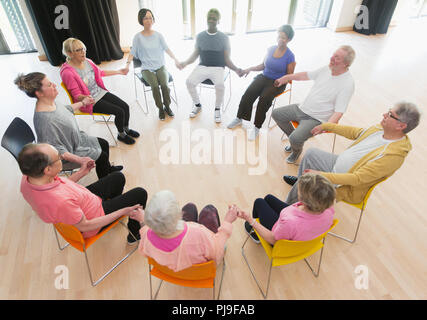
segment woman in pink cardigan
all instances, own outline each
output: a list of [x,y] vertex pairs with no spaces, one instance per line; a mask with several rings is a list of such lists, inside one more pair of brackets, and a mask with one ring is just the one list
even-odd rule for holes
[[63,42],[63,54],[67,57],[67,61],[61,66],[60,73],[63,82],[75,102],[81,101],[86,97],[92,97],[95,101],[94,103],[81,108],[79,111],[89,113],[98,113],[111,114],[115,116],[115,124],[118,130],[118,140],[127,144],[131,144],[135,143],[134,138],[140,137],[139,133],[129,128],[129,118],[130,116],[128,104],[107,90],[101,77],[119,74],[127,75],[127,71],[123,69],[116,71],[104,71],[97,67],[90,59],[86,58],[86,47],[80,40],[73,38],[69,38]]
[[223,260],[225,244],[232,232],[232,223],[237,219],[237,206],[230,206],[221,226],[216,208],[211,205],[206,206],[198,217],[197,210],[194,204],[187,204],[181,211],[173,193],[165,190],[155,194],[148,204],[142,219],[145,225],[140,231],[141,238],[139,246],[139,250],[142,255],[151,257],[158,263],[178,272],[199,263],[215,260],[217,264]]

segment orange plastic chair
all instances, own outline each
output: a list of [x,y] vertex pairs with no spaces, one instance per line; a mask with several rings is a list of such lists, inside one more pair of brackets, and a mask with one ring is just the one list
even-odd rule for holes
[[341,239],[346,241],[350,243],[354,243],[356,240],[358,233],[362,217],[363,214],[367,204],[367,202],[372,192],[376,186],[382,182],[383,182],[388,179],[384,177],[384,179],[380,181],[372,186],[370,188],[364,198],[360,203],[354,204],[343,200],[343,202],[348,204],[356,208],[360,209],[360,213],[359,218],[357,225],[356,231],[354,235],[353,239],[350,239],[334,233],[330,232],[329,234],[333,236]]
[[[216,266],[216,262],[213,260],[203,263],[194,265],[186,269],[176,272],[163,265],[158,264],[155,260],[150,257],[148,257],[150,285],[150,297],[153,301],[152,280],[152,276],[158,277],[161,281],[157,290],[154,296],[154,300],[156,299],[161,286],[164,281],[178,285],[187,287],[200,288],[213,288],[213,299],[215,299],[215,280],[217,267]],[[222,283],[225,270],[225,261],[223,258],[223,267],[217,300],[219,299],[221,291]]]
[[[338,220],[334,219],[331,228],[316,238],[308,241],[278,240],[273,246],[264,239],[255,231],[265,252],[267,255],[270,262],[267,285],[265,293],[261,287],[245,255],[244,248],[250,236],[247,237],[242,247],[242,254],[257,285],[265,300],[268,294],[272,268],[274,267],[292,263],[302,260],[304,260],[312,272],[315,277],[318,277],[322,260],[323,250],[326,236],[337,224]],[[314,270],[306,259],[308,257],[312,255],[321,249],[317,271]],[[255,220],[259,222],[259,218]]]
[[[108,123],[113,115],[108,114],[98,113],[92,113],[92,114],[79,111],[80,110],[75,110],[74,113],[76,116],[79,115],[86,116],[91,115],[94,121],[97,122],[104,122],[106,125],[115,143],[115,146],[119,145],[118,144],[116,139],[112,132],[112,131]],[[63,82],[61,82],[61,85],[67,94],[72,105],[74,101],[71,95]],[[100,116],[104,120],[100,121],[99,121],[95,119],[95,116]]]
[[[291,121],[291,123],[294,129],[295,129],[299,126],[299,122],[295,121]],[[332,153],[334,153],[336,138],[336,134],[334,134],[334,138],[332,148]],[[331,133],[333,132],[327,131],[325,132],[327,133]],[[283,136],[286,134],[284,133],[283,132],[282,138],[283,140]]]
[[[104,229],[94,236],[89,238],[83,238],[81,233],[75,226],[62,223],[54,224],[54,228],[55,234],[59,249],[62,251],[63,250],[70,245],[76,249],[84,253],[87,266],[88,267],[89,275],[92,286],[96,286],[117,267],[129,257],[132,253],[136,251],[137,246],[125,256],[120,260],[109,270],[102,276],[98,280],[94,281],[90,267],[87,255],[87,249],[110,230],[119,223],[122,225],[130,232],[126,225],[120,221],[124,216],[121,217],[106,227]],[[58,232],[68,244],[61,246],[58,236]]]
[[289,89],[288,89],[277,95],[275,97],[272,104],[272,107],[268,124],[268,127],[269,129],[275,127],[273,126],[270,127],[270,123],[272,118],[272,114],[274,110],[277,98],[286,93],[289,93],[289,100],[288,104],[291,104],[292,92],[292,81],[289,82],[290,86]]

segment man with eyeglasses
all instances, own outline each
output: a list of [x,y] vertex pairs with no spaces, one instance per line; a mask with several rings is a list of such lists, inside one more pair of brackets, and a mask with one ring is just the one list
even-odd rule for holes
[[285,175],[283,179],[292,186],[285,203],[291,204],[297,202],[298,177],[308,172],[319,173],[331,181],[337,188],[337,201],[344,200],[351,203],[358,203],[362,201],[370,187],[385,178],[390,176],[401,166],[412,147],[407,133],[419,125],[420,113],[418,109],[413,103],[405,102],[400,102],[383,114],[383,118],[379,125],[372,126],[367,129],[329,123],[323,123],[312,130],[312,134],[316,135],[328,131],[345,137],[354,141],[345,151],[337,155],[314,148],[308,149],[300,164],[297,177]]
[[77,172],[73,173],[69,178],[63,178],[58,176],[62,169],[61,155],[54,147],[48,144],[38,144],[32,143],[24,146],[18,157],[18,163],[23,175],[21,182],[21,192],[26,201],[30,204],[32,208],[45,223],[63,223],[73,225],[82,232],[84,238],[92,237],[106,226],[123,216],[129,216],[128,227],[130,232],[127,238],[129,244],[135,244],[140,238],[139,232],[140,226],[139,219],[147,199],[147,192],[141,188],[135,188],[122,194],[125,184],[125,176],[120,172],[114,172],[86,187],[81,186],[77,182],[91,171],[96,166],[93,160],[84,163]]

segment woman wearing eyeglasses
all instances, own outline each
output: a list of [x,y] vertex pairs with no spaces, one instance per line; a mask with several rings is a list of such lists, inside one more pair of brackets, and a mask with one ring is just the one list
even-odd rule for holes
[[177,67],[181,68],[180,64],[166,43],[164,37],[158,32],[152,29],[155,20],[151,10],[143,8],[138,12],[138,22],[142,25],[143,30],[137,33],[134,37],[130,54],[129,54],[125,69],[127,73],[130,64],[135,57],[141,61],[141,73],[144,80],[150,85],[155,103],[159,111],[159,120],[165,120],[165,113],[170,117],[174,117],[174,114],[170,108],[171,99],[170,96],[170,90],[168,85],[169,79],[169,74],[165,66],[164,51],[174,60]]
[[81,108],[80,111],[88,113],[101,113],[115,115],[115,122],[118,132],[118,140],[128,144],[135,144],[134,138],[140,137],[139,133],[129,128],[129,120],[130,116],[128,104],[112,93],[108,92],[101,77],[121,74],[125,76],[128,72],[124,69],[114,71],[110,70],[102,70],[95,65],[90,59],[86,58],[86,48],[82,41],[74,38],[69,38],[63,42],[63,54],[67,57],[67,61],[61,67],[60,74],[63,82],[73,98],[74,102],[78,102],[87,97],[93,97],[94,103]]

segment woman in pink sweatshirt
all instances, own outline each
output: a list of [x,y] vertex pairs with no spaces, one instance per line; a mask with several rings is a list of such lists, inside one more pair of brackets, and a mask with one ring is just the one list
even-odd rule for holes
[[[335,200],[335,188],[326,178],[317,174],[307,173],[298,178],[298,194],[299,202],[289,205],[273,196],[268,194],[264,199],[256,199],[254,203],[252,217],[246,212],[239,210],[238,216],[245,220],[245,230],[251,237],[254,242],[259,243],[258,237],[253,230],[254,228],[261,237],[271,244],[273,244],[277,241],[283,239],[298,241],[306,241],[314,239],[328,230],[331,226],[333,222],[334,209],[332,206]],[[259,218],[259,223],[254,219]]]
[[86,47],[80,40],[73,38],[69,38],[63,42],[63,54],[67,57],[67,61],[61,66],[60,73],[63,82],[75,102],[81,101],[86,97],[93,97],[94,103],[81,108],[80,111],[87,113],[98,113],[111,114],[115,116],[115,122],[118,132],[118,140],[130,145],[136,142],[133,140],[141,135],[137,132],[129,128],[129,120],[130,116],[128,104],[112,93],[108,92],[101,77],[119,74],[127,74],[128,70],[123,69],[115,71],[104,71],[97,67],[90,59],[86,58]]
[[216,208],[211,205],[206,206],[197,216],[197,209],[194,204],[188,204],[181,210],[173,193],[165,190],[155,194],[146,207],[143,219],[145,226],[140,229],[141,238],[139,248],[140,254],[153,258],[158,263],[176,271],[182,270],[196,264],[214,260],[219,264],[222,260],[224,255],[225,243],[232,233],[232,223],[237,219],[237,209],[236,205],[230,206],[221,226]]

